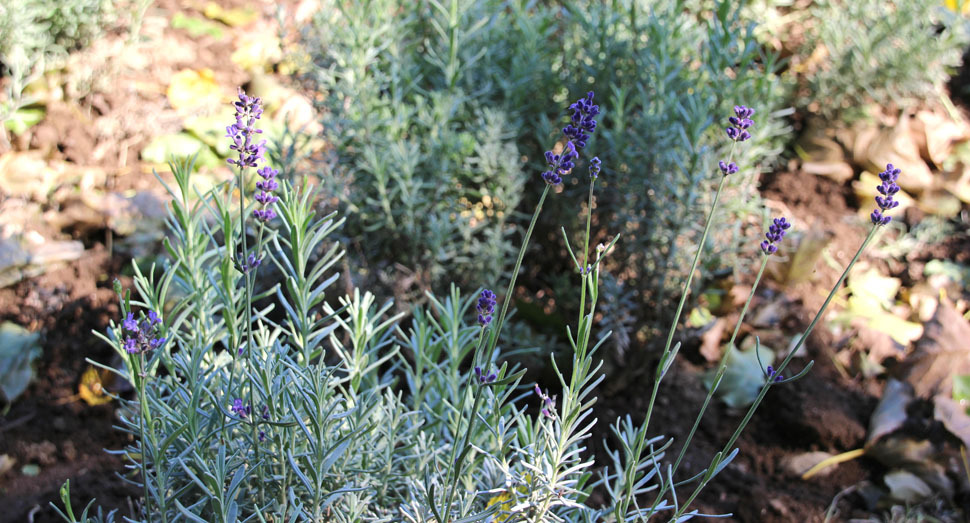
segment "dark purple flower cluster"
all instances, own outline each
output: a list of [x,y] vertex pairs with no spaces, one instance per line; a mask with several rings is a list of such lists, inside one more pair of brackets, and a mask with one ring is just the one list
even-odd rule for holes
[[279,200],[278,197],[273,195],[273,191],[279,188],[279,184],[274,180],[279,171],[266,166],[257,171],[258,175],[263,178],[263,181],[257,182],[256,187],[260,192],[254,196],[255,200],[261,204],[261,208],[253,211],[255,217],[258,221],[267,222],[275,218],[277,214],[269,206]]
[[242,418],[246,418],[251,412],[251,407],[248,405],[244,405],[243,400],[239,398],[235,398],[230,408],[233,413]]
[[262,158],[265,148],[265,140],[255,143],[252,135],[261,134],[262,130],[255,127],[256,120],[260,118],[263,112],[260,97],[249,97],[240,89],[238,93],[239,100],[234,103],[236,123],[227,126],[227,136],[234,141],[230,148],[238,153],[238,159],[227,159],[228,164],[243,167],[255,167]]
[[784,217],[774,219],[773,223],[766,234],[766,239],[760,245],[763,252],[767,255],[774,254],[777,250],[777,245],[783,238],[791,225]]
[[592,132],[594,132],[597,124],[595,118],[599,113],[599,106],[593,104],[594,92],[590,91],[585,97],[572,104],[569,108],[572,112],[570,124],[563,128],[563,132],[566,137],[573,141],[578,149],[584,148]]
[[723,161],[719,161],[719,167],[723,175],[727,176],[728,175],[737,173],[739,169],[736,163],[732,162],[726,163]]
[[481,293],[477,303],[478,321],[481,326],[484,327],[491,323],[493,319],[494,309],[497,303],[497,297],[493,292],[485,288]]
[[780,382],[784,379],[783,375],[779,373],[769,364],[766,369],[767,375],[768,380],[772,380],[776,382]]
[[734,107],[735,115],[729,118],[730,126],[726,128],[726,132],[730,139],[739,142],[748,140],[751,136],[748,130],[754,123],[751,117],[755,114],[755,110],[742,105]]
[[556,396],[550,396],[542,391],[536,383],[534,390],[536,394],[540,397],[542,404],[541,413],[546,417],[551,418],[555,418],[555,412]]
[[[261,258],[258,258],[254,253],[250,253],[246,258],[237,268],[244,274],[256,269],[261,263]],[[238,253],[236,259],[239,260],[243,259],[242,253]]]
[[896,181],[901,171],[890,163],[883,172],[879,173],[879,177],[882,182],[876,189],[880,194],[875,197],[878,208],[873,211],[870,216],[872,223],[879,226],[888,224],[892,218],[884,214],[884,211],[890,210],[898,206],[899,202],[894,200],[894,196],[899,192],[900,188]]
[[481,384],[487,384],[495,381],[497,377],[497,372],[493,371],[487,374],[484,374],[482,368],[477,365],[474,369],[476,376]]
[[598,176],[601,171],[601,161],[598,157],[594,157],[590,160],[589,167],[589,171],[590,179],[593,180],[597,179]]
[[[585,147],[591,134],[595,130],[597,123],[595,118],[599,113],[599,106],[593,103],[594,94],[591,90],[585,97],[572,104],[569,108],[572,112],[571,123],[563,128],[563,133],[568,139],[561,154],[557,155],[548,150],[545,155],[549,170],[542,173],[542,180],[551,185],[558,185],[562,183],[562,177],[572,170],[579,155],[577,151]],[[599,171],[599,164],[597,164],[597,175]]]
[[123,339],[123,345],[126,351],[130,354],[137,354],[155,350],[163,344],[166,338],[158,336],[159,325],[161,324],[161,318],[153,311],[149,310],[147,318],[143,318],[140,320],[135,320],[133,313],[129,312],[122,324],[123,331],[125,335]]

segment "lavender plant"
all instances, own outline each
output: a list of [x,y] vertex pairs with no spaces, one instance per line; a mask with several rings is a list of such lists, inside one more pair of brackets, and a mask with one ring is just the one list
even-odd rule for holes
[[[192,190],[192,161],[174,162],[167,260],[144,275],[135,265],[134,293],[119,289],[123,320],[100,337],[115,348],[123,364],[110,370],[132,384],[135,395],[122,401],[121,429],[133,435],[130,446],[116,452],[128,460],[144,496],[133,521],[438,521],[631,521],[660,516],[679,522],[700,514],[688,508],[700,492],[738,453],[732,446],[771,387],[797,381],[812,365],[788,379],[781,376],[845,279],[844,273],[804,335],[777,368],[765,368],[765,383],[732,437],[704,471],[685,479],[676,479],[684,450],[672,464],[663,462],[670,441],[651,434],[649,424],[659,387],[680,347],[671,343],[706,241],[700,241],[656,371],[652,396],[642,422],[627,414],[612,425],[617,449],[609,452],[611,463],[597,472],[587,447],[593,424],[596,387],[604,380],[597,352],[611,333],[594,333],[604,264],[620,236],[593,248],[591,214],[576,248],[565,228],[560,229],[580,288],[575,328],[565,328],[571,352],[567,369],[551,359],[557,382],[546,388],[523,381],[525,371],[509,359],[500,334],[510,318],[510,300],[539,217],[554,188],[578,176],[581,161],[586,163],[587,204],[591,210],[608,161],[583,156],[602,115],[592,91],[569,106],[570,123],[562,129],[561,143],[545,155],[549,168],[534,178],[544,184],[503,296],[486,288],[464,298],[456,285],[443,300],[429,293],[427,305],[414,308],[407,331],[371,294],[357,291],[330,304],[323,295],[338,275],[329,274],[342,253],[326,240],[341,223],[333,213],[317,218],[313,189],[276,180],[276,171],[265,164],[258,126],[262,101],[239,92],[236,121],[226,129],[232,143],[235,180],[201,195]],[[894,206],[898,171],[890,165],[884,173],[870,232],[845,272],[850,270]],[[754,124],[752,108],[736,106],[726,131],[734,148],[747,141]],[[762,262],[754,288],[790,226],[784,217],[773,221],[761,246]],[[718,165],[722,177],[707,216],[703,237],[710,233],[726,178],[738,173],[733,153]],[[684,448],[688,446],[723,374],[724,360]],[[608,493],[602,507],[589,504],[595,487]],[[87,507],[81,521],[110,519],[112,515],[90,515]],[[730,343],[734,341],[751,300],[749,296]],[[63,518],[76,521],[69,500]],[[695,489],[686,497],[676,494],[693,483]],[[272,279],[257,286],[257,273]]]

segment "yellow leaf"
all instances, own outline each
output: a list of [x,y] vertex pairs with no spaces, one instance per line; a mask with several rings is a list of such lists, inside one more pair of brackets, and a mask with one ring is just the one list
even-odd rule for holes
[[255,9],[249,8],[238,8],[226,9],[214,2],[209,2],[205,7],[203,13],[207,18],[217,20],[231,27],[236,27],[250,24],[258,18],[259,14]]
[[[92,406],[101,405],[109,402],[113,399],[106,395],[103,386],[103,380],[109,376],[103,376],[96,368],[89,366],[82,375],[79,385],[78,396],[88,404]],[[104,371],[106,375],[108,371]]]
[[222,92],[215,80],[213,71],[207,68],[199,71],[187,69],[174,74],[166,93],[169,101],[174,108],[178,111],[204,106],[214,106],[222,103]]

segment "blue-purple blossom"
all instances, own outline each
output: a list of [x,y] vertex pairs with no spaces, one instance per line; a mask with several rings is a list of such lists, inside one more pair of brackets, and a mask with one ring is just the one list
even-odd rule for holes
[[589,163],[589,171],[590,179],[593,180],[597,179],[598,176],[601,171],[601,160],[597,157],[593,157]]
[[275,190],[279,188],[279,184],[275,181],[278,171],[267,166],[257,170],[257,174],[264,179],[256,183],[256,187],[260,192],[255,195],[254,199],[261,204],[261,208],[254,210],[253,214],[258,221],[266,222],[271,220],[276,217],[276,213],[268,207],[272,204],[278,201],[278,197],[272,194]]
[[754,123],[751,118],[755,113],[754,109],[742,105],[734,107],[735,116],[729,117],[730,126],[726,128],[726,132],[730,139],[739,142],[748,140],[751,136],[748,130]]
[[737,173],[739,169],[736,163],[733,162],[727,163],[723,161],[719,161],[719,168],[724,176],[732,174]]
[[791,225],[784,217],[774,219],[773,224],[769,227],[769,231],[765,235],[766,239],[762,241],[760,246],[763,252],[767,255],[771,255],[777,252],[777,245],[783,238]]
[[244,404],[242,399],[236,397],[230,407],[230,409],[233,413],[242,418],[246,418],[249,414],[251,410],[250,406]]
[[570,124],[563,128],[564,135],[572,141],[578,149],[584,148],[592,132],[594,132],[597,124],[595,118],[599,113],[599,106],[593,104],[594,92],[590,90],[585,97],[572,104],[569,108],[572,112]]
[[233,142],[230,149],[238,152],[238,159],[231,158],[226,161],[231,165],[239,166],[240,168],[255,167],[262,158],[265,150],[265,139],[255,144],[253,136],[262,133],[262,130],[255,127],[256,122],[261,116],[263,112],[260,98],[247,96],[240,88],[238,92],[238,101],[234,102],[236,123],[227,126],[227,137],[231,138]]
[[900,188],[896,181],[901,171],[890,163],[883,172],[879,173],[879,177],[882,182],[876,189],[880,194],[875,197],[878,208],[873,211],[870,216],[871,220],[874,225],[880,226],[888,224],[892,218],[884,213],[898,206],[899,202],[894,200],[894,196],[899,192]]
[[767,374],[767,378],[770,382],[772,380],[776,382],[780,382],[784,379],[783,375],[779,373],[769,364],[766,369]]
[[480,384],[487,384],[492,382],[497,379],[497,372],[493,371],[487,374],[484,373],[481,367],[477,366],[473,369]]
[[542,391],[537,383],[534,388],[535,393],[540,397],[542,404],[541,412],[543,416],[550,418],[555,418],[555,412],[556,396],[550,396]]
[[[542,178],[547,184],[558,185],[562,183],[562,177],[570,172],[575,166],[575,161],[579,158],[578,150],[585,147],[590,136],[597,126],[597,122],[595,118],[599,113],[599,106],[593,103],[594,94],[591,90],[586,96],[568,107],[572,111],[571,123],[563,128],[563,133],[568,139],[560,155],[555,154],[550,150],[544,154],[549,169],[541,174]],[[595,177],[591,169],[591,177]],[[600,172],[597,165],[596,173]]]
[[496,295],[491,291],[485,288],[480,294],[477,305],[478,319],[479,324],[484,327],[491,323],[493,319],[494,309],[497,303]]
[[136,354],[155,350],[163,344],[166,338],[158,336],[161,319],[154,311],[149,311],[147,318],[143,318],[136,321],[133,313],[129,312],[122,324],[122,328],[124,336],[122,340],[123,347],[128,354]]

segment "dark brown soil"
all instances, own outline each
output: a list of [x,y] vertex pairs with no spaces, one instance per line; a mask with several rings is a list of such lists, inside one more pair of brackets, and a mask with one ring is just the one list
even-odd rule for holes
[[[81,508],[94,497],[104,507],[121,508],[122,515],[127,513],[128,497],[137,496],[139,491],[116,476],[124,470],[122,460],[106,453],[104,449],[120,449],[125,443],[125,437],[111,426],[115,423],[115,403],[91,407],[76,397],[80,376],[87,367],[86,358],[101,362],[111,362],[114,350],[94,337],[91,330],[104,331],[110,319],[118,318],[118,302],[111,285],[120,268],[121,259],[113,260],[103,248],[95,247],[78,261],[0,291],[0,322],[11,321],[43,334],[43,356],[37,360],[35,380],[26,392],[14,402],[9,412],[0,418],[0,455],[5,454],[17,460],[13,469],[0,478],[0,521],[58,521],[48,502],[59,500],[59,487],[69,478],[74,508]],[[39,465],[40,473],[34,476],[20,474],[21,467],[29,464]]]

